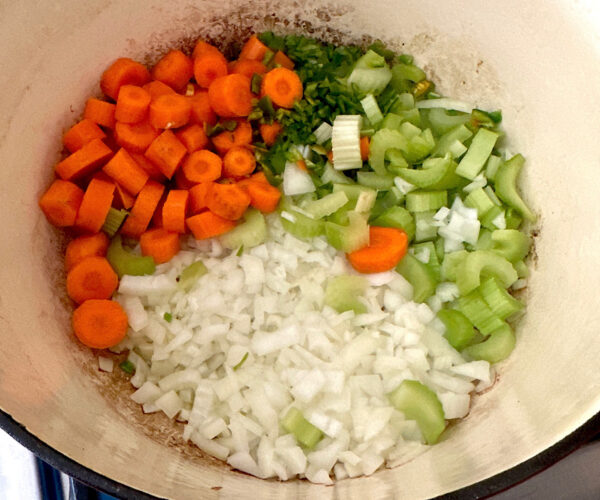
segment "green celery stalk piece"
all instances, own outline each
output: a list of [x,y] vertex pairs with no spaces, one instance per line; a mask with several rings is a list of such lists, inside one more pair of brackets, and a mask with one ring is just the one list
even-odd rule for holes
[[492,200],[483,188],[477,188],[469,193],[465,198],[464,203],[466,206],[477,209],[478,216],[480,219],[493,208],[496,206]]
[[189,291],[200,278],[208,272],[208,271],[205,265],[202,261],[198,260],[184,268],[178,277],[178,286],[185,291]]
[[479,173],[487,161],[492,151],[499,136],[498,134],[482,127],[475,135],[467,152],[461,160],[456,170],[457,174],[468,179],[473,180]]
[[255,209],[250,209],[245,212],[244,217],[244,222],[240,224],[220,237],[220,240],[224,247],[230,249],[235,249],[242,246],[247,249],[258,245],[264,242],[267,237],[267,228],[264,216],[261,212]]
[[153,274],[156,268],[154,260],[151,256],[140,256],[132,254],[123,248],[121,235],[117,235],[112,240],[108,248],[106,257],[120,279],[124,275],[132,275],[137,276]]
[[443,280],[452,281],[456,281],[457,276],[457,272],[459,267],[468,254],[467,250],[460,250],[458,251],[452,252],[445,254],[441,267],[441,275]]
[[322,439],[323,435],[322,431],[305,419],[302,413],[297,408],[291,407],[281,422],[283,429],[294,436],[299,443],[307,449],[311,449]]
[[412,252],[415,257],[418,256],[421,252],[426,251],[429,253],[429,259],[427,263],[424,263],[432,272],[437,282],[439,282],[441,277],[441,265],[437,253],[435,245],[432,241],[426,241],[428,242],[419,243],[412,245]]
[[523,155],[517,154],[499,166],[495,176],[495,187],[497,196],[505,203],[519,212],[523,217],[531,222],[535,222],[536,216],[525,203],[518,192],[516,184],[519,175],[525,161]]
[[460,265],[457,271],[456,283],[462,296],[466,295],[479,287],[482,276],[495,276],[507,288],[513,284],[518,278],[517,274],[511,263],[506,259],[494,251],[488,250],[478,250],[469,253]]
[[397,130],[391,130],[386,128],[378,130],[371,138],[369,154],[369,164],[371,167],[378,175],[385,176],[387,173],[385,166],[385,154],[388,149],[404,150],[408,148],[409,144],[407,139]]
[[478,240],[475,246],[475,250],[490,250],[493,244],[491,236],[492,232],[487,229],[481,229]]
[[520,279],[527,278],[529,275],[529,269],[526,263],[522,260],[520,260],[513,264],[514,267],[517,272],[518,276]]
[[323,184],[331,183],[344,184],[353,184],[353,180],[342,172],[334,169],[330,163],[326,163],[323,173],[321,177]]
[[427,444],[436,444],[445,428],[445,417],[442,405],[434,391],[423,384],[415,380],[404,380],[398,387],[391,392],[388,396],[393,406],[404,414],[407,419],[416,421]]
[[388,190],[394,186],[394,176],[390,175],[381,176],[374,172],[366,172],[359,171],[357,174],[357,183],[365,187],[377,190]]
[[438,235],[438,227],[432,224],[434,220],[433,217],[437,211],[431,209],[430,211],[418,212],[414,213],[415,225],[416,229],[414,238],[417,243],[432,240]]
[[430,158],[424,161],[422,168],[414,169],[403,168],[396,171],[397,175],[408,182],[420,188],[428,188],[433,185],[442,181],[451,167],[451,160],[448,156],[444,158]]
[[491,363],[496,363],[507,358],[513,350],[516,344],[516,339],[513,331],[509,325],[505,323],[502,326],[490,333],[490,337],[480,343],[466,347],[462,352],[476,360],[485,360]]
[[472,137],[473,133],[462,123],[446,132],[439,138],[435,147],[432,152],[432,156],[440,156],[442,157],[449,153],[452,146],[457,140],[462,143]]
[[319,199],[307,203],[304,210],[311,214],[316,219],[320,219],[333,213],[348,203],[349,199],[345,192],[338,190]]
[[483,298],[479,290],[475,290],[465,296],[461,296],[458,300],[459,309],[479,330],[484,335],[489,334],[502,326],[505,322],[497,316],[496,316]]
[[413,191],[406,194],[406,208],[411,212],[423,212],[435,210],[447,205],[448,201],[447,195],[447,191],[443,190],[444,191]]
[[481,295],[495,315],[504,320],[510,317],[520,311],[524,308],[524,304],[509,294],[506,289],[501,286],[495,278],[491,277],[483,282],[479,288]]
[[507,229],[503,230],[496,230],[491,233],[492,244],[491,249],[513,263],[523,260],[529,252],[531,244],[531,241],[528,235],[516,229]]
[[364,294],[367,286],[367,282],[365,278],[360,276],[341,275],[332,278],[328,281],[325,293],[324,303],[340,313],[351,310],[358,314],[362,314],[367,312],[367,308],[365,304],[360,301],[358,297]]
[[350,211],[348,214],[349,224],[345,226],[331,222],[325,222],[325,234],[330,245],[339,250],[348,253],[366,246],[369,244],[369,227],[367,223],[367,217],[361,213]]
[[[429,125],[436,134],[436,135],[441,136],[460,126],[463,126],[470,121],[470,115],[465,113],[448,114],[446,110],[442,108],[434,108],[426,111],[426,118]],[[461,142],[469,138],[465,136],[465,139],[459,139]]]
[[371,225],[375,226],[396,228],[404,230],[411,241],[415,235],[415,228],[416,228],[414,219],[410,212],[403,207],[399,206],[392,206],[371,221]]
[[413,287],[413,300],[416,302],[423,302],[435,293],[437,281],[432,270],[413,256],[407,253],[401,260],[396,267],[396,271],[403,276],[406,280],[410,282]]
[[292,222],[280,214],[280,220],[284,229],[291,234],[301,239],[310,239],[324,234],[324,221],[320,219],[312,219],[296,211],[291,207],[285,209],[285,211],[293,217],[294,221]]
[[461,350],[469,345],[475,336],[475,331],[473,325],[463,313],[454,309],[442,309],[437,313],[437,317],[444,323],[446,330],[444,336],[452,346],[457,350]]

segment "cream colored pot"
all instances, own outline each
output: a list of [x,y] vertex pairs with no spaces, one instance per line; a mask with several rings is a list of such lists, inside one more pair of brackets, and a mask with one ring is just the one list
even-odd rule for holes
[[[129,487],[165,498],[418,498],[438,495],[479,483],[469,493],[476,496],[523,477],[548,457],[490,480],[484,481],[531,459],[575,431],[600,410],[600,196],[600,7],[592,0],[574,2],[553,0],[453,1],[403,0],[309,1],[168,0],[12,2],[0,1],[0,160],[0,405],[3,426],[46,458],[93,483],[125,496],[133,494]],[[125,381],[97,371],[94,355],[74,342],[69,325],[70,303],[65,299],[60,234],[48,225],[37,207],[37,199],[52,177],[52,168],[59,155],[61,133],[80,116],[85,98],[98,91],[98,76],[111,61],[122,54],[149,61],[170,46],[194,41],[199,35],[235,40],[248,31],[239,27],[309,33],[332,40],[351,41],[366,36],[378,37],[415,56],[446,94],[486,106],[502,108],[512,150],[523,152],[528,161],[524,183],[526,197],[541,215],[528,295],[528,312],[518,329],[518,345],[511,358],[500,366],[496,387],[478,398],[468,418],[448,431],[442,442],[409,463],[362,478],[341,481],[331,488],[303,482],[264,481],[233,471],[179,441],[178,428],[157,416],[144,416],[127,398],[131,391]],[[556,452],[567,452],[580,434]]]

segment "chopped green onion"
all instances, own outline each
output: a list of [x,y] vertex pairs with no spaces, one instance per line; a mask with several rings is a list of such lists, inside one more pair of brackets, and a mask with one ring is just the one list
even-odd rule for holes
[[251,92],[255,94],[259,94],[260,92],[262,80],[262,75],[255,73],[252,75],[251,82]]
[[108,213],[101,229],[101,230],[105,232],[109,238],[112,238],[117,232],[130,212],[123,209],[119,210],[112,207],[110,207]]
[[236,253],[236,256],[239,257],[244,254],[244,246],[245,245],[241,244]]
[[127,360],[123,360],[119,365],[122,371],[126,373],[132,375],[135,371],[135,367],[134,365],[131,361]]
[[506,359],[514,349],[516,342],[515,336],[511,328],[508,324],[505,323],[490,334],[489,338],[478,344],[469,346],[462,351],[474,359],[481,360],[485,360],[491,363],[495,363]]
[[456,170],[457,174],[472,181],[479,173],[487,161],[499,136],[498,133],[482,128],[475,135],[467,152],[461,160]]
[[437,282],[431,269],[423,263],[410,254],[406,254],[396,267],[396,271],[400,273],[406,280],[410,282],[413,287],[413,300],[416,302],[423,302],[428,298],[435,293]]
[[169,312],[165,312],[163,316],[163,318],[166,322],[170,323],[172,321],[173,317],[171,313]]
[[366,116],[369,121],[372,125],[377,125],[383,120],[383,116],[379,107],[376,99],[372,94],[368,94],[367,96],[360,101]]
[[452,346],[457,350],[461,350],[467,346],[475,338],[475,333],[473,325],[463,313],[457,310],[451,309],[442,309],[437,313],[437,317],[444,323],[446,329],[444,336]]
[[285,431],[293,435],[299,443],[308,449],[312,448],[322,439],[323,435],[322,431],[305,419],[303,415],[298,409],[291,407],[281,422],[281,424]]
[[180,287],[185,291],[189,291],[193,287],[200,277],[207,273],[208,271],[206,267],[202,261],[199,260],[187,266],[179,275],[177,280]]
[[522,199],[518,192],[516,185],[517,179],[525,161],[522,155],[518,154],[498,167],[495,180],[496,193],[501,200],[518,211],[526,219],[532,222],[536,221],[536,216],[528,207]]
[[250,353],[246,352],[240,361],[233,367],[233,371],[237,371],[240,367],[241,368],[244,363],[247,359]]
[[269,66],[273,60],[275,55],[275,52],[271,50],[266,50],[262,62],[265,66],[269,67]]
[[358,297],[363,295],[367,285],[366,279],[361,276],[354,276],[342,275],[331,278],[328,282],[326,288],[324,302],[325,304],[340,313],[351,310],[358,314],[362,314],[367,312],[367,308],[365,304],[360,301]]
[[112,267],[120,278],[124,275],[132,275],[136,276],[153,274],[156,268],[154,260],[151,256],[140,256],[132,254],[123,248],[121,236],[117,235],[112,240],[108,248],[106,257]]

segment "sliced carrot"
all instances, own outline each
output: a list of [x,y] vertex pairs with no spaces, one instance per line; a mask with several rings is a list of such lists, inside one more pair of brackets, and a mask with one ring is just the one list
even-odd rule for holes
[[130,152],[130,155],[141,168],[148,174],[150,178],[158,182],[164,182],[166,179],[159,168],[151,161],[142,154]]
[[250,146],[252,142],[252,127],[246,120],[238,120],[236,128],[233,132],[227,131],[222,132],[211,138],[213,144],[220,154],[225,154],[230,149],[235,146]]
[[252,99],[254,98],[250,88],[250,79],[244,75],[234,73],[216,78],[210,85],[208,93],[211,107],[220,117],[239,117],[248,116],[252,110]]
[[48,221],[55,226],[60,227],[72,226],[75,222],[77,214],[83,198],[84,192],[76,185],[68,181],[56,179],[42,196],[39,201],[39,206],[45,215]]
[[276,209],[282,194],[279,189],[267,183],[261,182],[249,182],[246,186],[246,190],[250,198],[250,205],[255,208],[264,213],[268,213],[272,212]]
[[80,236],[70,241],[66,248],[65,257],[65,268],[67,272],[84,259],[91,256],[105,256],[110,242],[106,234],[102,232],[93,234]]
[[55,171],[58,176],[65,180],[74,180],[79,179],[91,173],[107,161],[113,154],[112,150],[100,139],[94,139],[89,142],[56,165]]
[[211,182],[203,182],[195,185],[189,189],[189,209],[190,213],[195,214],[199,213],[207,208],[206,200],[206,196],[213,183]]
[[215,124],[217,120],[216,112],[211,108],[208,93],[206,90],[202,90],[195,93],[193,96],[189,96],[188,98],[192,106],[191,110],[190,123],[203,125],[203,123],[207,123],[211,125]]
[[88,119],[101,126],[112,129],[114,128],[115,122],[114,114],[116,108],[115,104],[104,101],[95,98],[91,98],[87,100],[84,112],[84,118]]
[[148,173],[141,167],[136,162],[125,149],[121,148],[103,168],[103,171],[117,183],[123,187],[133,195],[137,195],[147,181],[149,177]]
[[139,153],[143,153],[154,140],[158,137],[159,133],[147,120],[136,124],[115,123],[115,138],[116,142],[119,146],[123,147],[132,152]]
[[141,64],[129,58],[119,58],[104,72],[101,78],[100,85],[102,92],[114,100],[116,100],[121,86],[129,84],[134,85],[141,86],[150,81],[151,77],[147,69]]
[[150,105],[149,118],[151,125],[156,128],[161,129],[178,128],[186,125],[189,121],[191,114],[191,104],[186,97],[178,94],[164,94],[153,100]]
[[303,94],[302,82],[296,73],[284,67],[278,67],[270,71],[264,75],[261,85],[261,96],[268,96],[275,105],[284,108],[289,108],[293,107],[294,103],[302,98]]
[[369,137],[363,135],[360,139],[360,148],[361,158],[363,161],[367,161],[369,157],[370,143]]
[[161,264],[169,261],[180,251],[180,245],[179,234],[175,232],[171,232],[164,228],[154,228],[143,233],[140,237],[140,246],[143,255],[153,257],[156,264]]
[[394,268],[406,253],[408,246],[408,238],[406,233],[400,229],[374,226],[370,226],[369,230],[370,240],[368,246],[347,254],[347,258],[354,269],[362,273],[375,273],[387,271]]
[[103,349],[115,346],[124,339],[128,326],[128,319],[126,314],[122,307],[118,302],[111,300],[99,300],[93,299],[83,302],[74,312],[72,318],[72,324],[74,332],[79,341],[90,348]]
[[282,129],[282,127],[280,123],[274,120],[272,124],[261,124],[259,128],[261,136],[266,145],[270,147],[274,144],[278,136]]
[[211,54],[221,54],[219,49],[203,40],[198,40],[194,48],[192,55],[193,59],[200,57],[208,53]]
[[192,188],[196,184],[188,179],[185,175],[183,168],[178,168],[174,176],[175,183],[176,189],[188,190]]
[[151,94],[151,99],[153,100],[162,95],[171,94],[177,93],[171,87],[166,84],[158,80],[154,80],[141,87]]
[[83,197],[75,222],[75,226],[83,230],[91,233],[95,233],[100,231],[112,204],[115,188],[114,184],[97,178],[93,178],[88,185]]
[[251,175],[249,179],[254,182],[260,182],[270,184],[264,172],[262,170],[258,172],[257,172],[252,175]]
[[223,160],[223,174],[224,176],[236,178],[245,176],[251,174],[254,170],[256,166],[256,161],[253,152],[243,146],[235,146],[225,153]]
[[333,150],[330,150],[327,154],[328,161],[333,164]]
[[275,53],[273,60],[274,63],[282,67],[292,70],[294,67],[294,63],[286,54],[279,50]]
[[305,172],[308,172],[307,166],[305,161],[302,159],[301,159],[297,161],[296,164],[299,168]]
[[121,228],[121,233],[126,236],[137,238],[146,230],[160,201],[165,188],[163,185],[150,179],[138,195],[129,215]]
[[206,211],[185,219],[186,222],[195,239],[205,239],[221,235],[229,231],[235,227],[237,223],[219,216],[210,211]]
[[157,206],[150,222],[147,228],[158,228],[163,227],[162,212],[166,198],[165,192],[164,191]]
[[171,190],[168,194],[163,207],[162,214],[162,226],[168,231],[179,233],[185,233],[186,231],[185,220],[187,212],[189,194],[189,190]]
[[132,195],[119,184],[115,184],[115,196],[113,200],[113,204],[116,208],[121,209],[129,210],[133,205],[136,198]]
[[205,182],[217,180],[221,176],[222,170],[222,161],[220,157],[214,153],[208,150],[200,150],[192,153],[186,158],[182,166],[182,169],[186,178],[193,183]]
[[252,35],[248,40],[243,47],[239,56],[239,59],[250,59],[255,60],[262,61],[268,49],[268,47],[258,39],[257,35]]
[[102,256],[90,256],[83,259],[74,266],[68,273],[66,282],[68,296],[77,303],[81,303],[87,300],[94,299],[107,299],[111,297],[118,285],[118,277],[106,258]]
[[68,150],[72,153],[78,150],[91,141],[95,139],[103,139],[107,136],[98,125],[91,120],[85,118],[73,126],[63,135],[63,143]]
[[213,183],[206,195],[206,204],[210,211],[226,219],[235,221],[241,218],[248,207],[250,203],[250,197],[242,188],[235,184],[221,184]]
[[185,145],[189,153],[205,148],[208,146],[209,141],[203,126],[196,124],[192,124],[177,132],[176,133],[177,138]]
[[125,123],[138,123],[146,118],[151,100],[151,96],[149,92],[138,86],[132,85],[124,85],[120,88],[117,100],[115,114],[115,118],[118,122]]
[[235,73],[244,75],[251,79],[255,73],[261,75],[267,72],[266,66],[261,62],[256,60],[248,59],[242,59],[233,63],[231,69],[230,73]]
[[223,55],[219,52],[214,52],[210,51],[198,56],[194,60],[194,75],[197,84],[201,87],[208,88],[215,79],[227,75],[228,71],[227,61]]
[[186,148],[177,138],[171,130],[165,130],[149,146],[145,153],[145,157],[155,164],[166,178],[171,179],[187,152]]
[[193,75],[193,63],[191,59],[179,50],[171,50],[157,62],[157,64],[152,68],[151,73],[152,78],[168,85],[178,91],[185,87]]

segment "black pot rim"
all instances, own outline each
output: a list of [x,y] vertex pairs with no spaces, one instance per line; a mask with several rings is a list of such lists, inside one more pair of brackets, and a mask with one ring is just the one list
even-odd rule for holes
[[[438,499],[459,500],[484,498],[509,488],[544,470],[557,462],[597,435],[600,430],[600,412],[570,434],[550,447],[531,458],[509,469],[484,480],[439,497]],[[131,499],[155,500],[159,498],[122,484],[78,463],[50,446],[34,435],[5,412],[0,409],[0,427],[22,445],[46,462],[80,482],[118,498]]]

